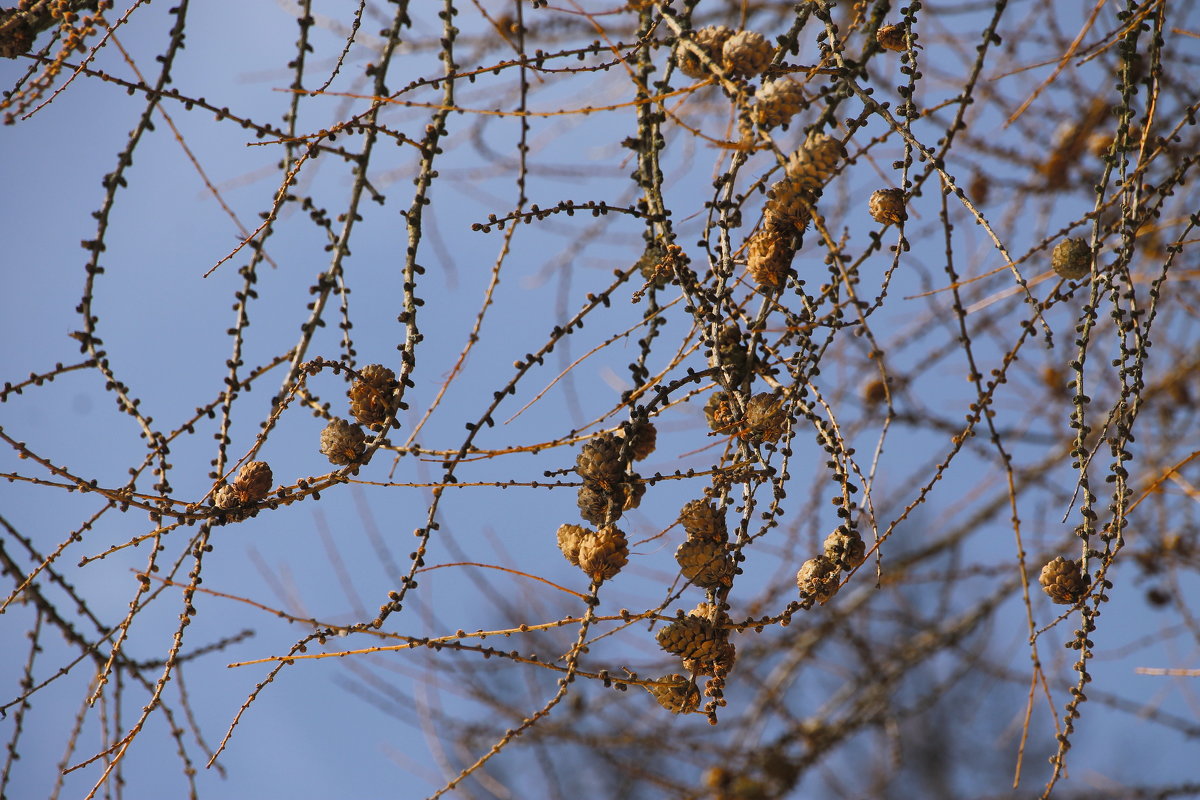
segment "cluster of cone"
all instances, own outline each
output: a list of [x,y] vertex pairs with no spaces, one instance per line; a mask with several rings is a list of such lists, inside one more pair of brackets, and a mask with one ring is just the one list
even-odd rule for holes
[[572,524],[564,524],[557,530],[558,546],[568,561],[577,566],[595,583],[613,578],[628,561],[628,548],[625,533],[614,524],[625,511],[637,507],[646,489],[641,477],[629,469],[630,461],[644,459],[655,449],[657,436],[653,423],[644,420],[625,423],[617,433],[598,436],[584,445],[577,457],[575,471],[583,481],[577,498],[582,519],[599,527],[595,530]]
[[[697,675],[713,676],[705,692],[719,701],[724,678],[735,662],[736,650],[729,638],[729,616],[715,603],[703,602],[687,615],[680,614],[677,619],[659,630],[655,639],[665,651],[679,657],[687,674],[671,673],[646,687],[662,706],[675,713],[688,713],[698,710],[701,694],[694,681]],[[735,564],[727,546],[729,536],[723,511],[713,502],[701,499],[689,502],[682,509],[679,518],[688,539],[677,548],[676,559],[685,578],[694,584],[712,592],[731,585]]]
[[213,493],[213,505],[226,513],[226,519],[231,520],[243,519],[250,514],[248,507],[266,498],[273,486],[273,474],[269,465],[262,461],[252,461],[243,465],[232,484],[223,484]]
[[823,604],[833,597],[838,590],[840,573],[851,571],[864,563],[866,555],[865,544],[857,531],[843,527],[830,534],[824,542],[823,554],[805,561],[796,575],[797,586],[802,598]]
[[364,456],[367,438],[361,426],[374,430],[382,430],[388,426],[399,407],[398,382],[393,370],[378,364],[371,364],[359,370],[360,379],[355,380],[348,392],[350,411],[358,425],[337,417],[332,419],[321,432],[320,451],[335,465],[359,464]]
[[820,192],[832,177],[845,153],[842,143],[825,134],[815,134],[787,160],[784,177],[768,189],[763,224],[747,241],[747,267],[751,276],[761,288],[771,290],[782,288],[789,273],[795,252],[795,237],[805,231],[811,221]]

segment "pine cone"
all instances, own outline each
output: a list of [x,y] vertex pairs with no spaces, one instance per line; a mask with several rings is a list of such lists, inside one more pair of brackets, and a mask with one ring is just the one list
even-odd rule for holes
[[603,491],[593,484],[585,482],[583,486],[579,489],[577,501],[581,517],[592,524],[599,525],[605,524],[611,518],[614,522],[619,519],[623,512],[623,498],[618,498],[611,494]]
[[786,77],[764,82],[755,93],[755,104],[753,110],[754,121],[762,128],[768,129],[788,123],[804,106],[804,96],[802,87],[797,81]]
[[736,649],[733,643],[721,638],[715,645],[715,655],[710,658],[684,658],[682,663],[685,669],[696,675],[712,676],[718,673],[724,675],[731,671],[736,659]]
[[690,615],[678,619],[658,631],[655,639],[664,650],[685,659],[712,660],[721,654],[723,638],[713,625],[700,617]]
[[824,556],[836,565],[842,571],[850,571],[865,562],[865,544],[859,534],[855,531],[836,530],[828,536],[824,542]]
[[623,438],[629,441],[629,452],[634,460],[642,460],[649,456],[656,448],[656,428],[652,422],[646,421],[631,421],[623,424],[619,434]]
[[333,418],[322,431],[321,436],[320,452],[326,455],[330,462],[336,465],[356,464],[364,455],[366,438],[360,427],[340,418]]
[[1060,556],[1045,565],[1040,573],[1039,582],[1047,595],[1057,604],[1073,605],[1081,600],[1086,593],[1088,586],[1088,579],[1078,560],[1072,561]]
[[359,371],[362,379],[354,382],[349,391],[351,413],[360,424],[376,430],[383,428],[399,406],[399,398],[395,395],[399,385],[394,372],[390,369],[379,364],[370,364]]
[[722,61],[724,69],[733,77],[749,78],[761,74],[770,64],[773,52],[773,48],[761,34],[753,31],[743,30],[729,37],[724,43],[722,50]]
[[771,212],[771,220],[783,223],[779,225],[765,225],[753,234],[747,242],[747,270],[758,286],[771,290],[783,287],[790,270],[795,251],[792,245],[792,232],[787,227],[797,228],[798,221],[802,219],[804,223],[798,227],[801,232],[810,218],[803,206],[785,210],[781,206],[779,212]]
[[826,134],[816,134],[811,137],[805,145],[790,157],[786,166],[786,173],[788,178],[802,188],[815,193],[824,187],[832,177],[840,160],[846,155],[842,143]]
[[[733,34],[732,30],[725,26],[708,26],[694,31],[693,42],[703,50],[710,60],[720,64],[723,45]],[[677,50],[676,59],[678,68],[684,75],[696,79],[707,77],[707,70],[696,55],[682,47]]]
[[734,572],[734,563],[726,551],[724,544],[705,539],[689,539],[680,545],[675,555],[684,577],[703,589],[715,588],[722,585],[731,585]]
[[[790,235],[803,233],[812,219],[812,212],[816,202],[816,195],[806,182],[792,180],[786,177],[770,186],[767,193],[767,201],[764,208],[764,221],[763,230],[782,238],[790,249]],[[786,257],[790,265],[791,256],[778,255],[778,249],[783,245],[772,243],[769,239],[754,245],[765,259],[772,252],[776,253],[775,259]]]
[[557,541],[559,549],[570,563],[579,566],[579,552],[582,542],[587,538],[594,535],[594,532],[581,526],[570,524],[563,524],[557,530]]
[[1091,249],[1085,240],[1080,238],[1070,238],[1062,241],[1057,244],[1052,252],[1051,263],[1053,270],[1061,277],[1073,280],[1081,279],[1090,273],[1092,257]]
[[777,441],[783,434],[787,419],[784,399],[765,392],[754,395],[747,403],[745,413],[741,422],[742,430],[738,433],[739,437],[754,443]]
[[824,603],[834,596],[838,588],[838,568],[830,559],[823,555],[807,560],[798,571],[796,578],[798,588],[802,597],[812,598],[816,602]]
[[[904,25],[900,24],[892,24],[879,27],[877,30],[876,37],[878,43],[883,49],[891,51],[898,52],[906,50]],[[916,38],[915,33],[913,38]]]
[[678,674],[670,674],[657,679],[656,684],[644,686],[655,698],[659,704],[673,713],[689,713],[697,710],[700,702],[700,691],[691,678]]
[[871,196],[869,202],[869,212],[876,221],[882,224],[897,224],[907,218],[904,202],[904,192],[899,188],[877,189]]
[[239,503],[237,493],[233,487],[229,485],[222,485],[213,493],[213,504],[216,508],[227,510],[235,508]]
[[613,525],[604,525],[592,535],[586,537],[581,541],[578,553],[578,565],[596,584],[615,576],[628,561],[628,551],[626,535]]
[[679,521],[683,526],[689,540],[707,541],[722,544],[728,541],[728,535],[724,511],[719,509],[710,501],[701,499],[688,502],[680,512]]
[[710,429],[718,433],[727,433],[737,421],[736,413],[727,393],[718,391],[713,393],[706,402],[704,409],[704,413]]
[[256,502],[265,498],[273,486],[273,477],[271,469],[266,462],[258,461],[252,461],[244,465],[240,470],[232,486],[237,498],[238,503],[243,504]]
[[[616,485],[611,492],[605,491],[596,484],[587,481],[579,490],[577,501],[581,517],[592,524],[599,525],[616,521],[622,516],[623,512],[637,507],[645,493],[645,484],[637,480],[629,480]],[[629,478],[638,478],[637,474],[630,474]]]
[[620,459],[621,441],[611,434],[605,434],[585,443],[577,457],[576,473],[587,482],[592,482],[600,491],[611,492],[625,475],[625,466]]

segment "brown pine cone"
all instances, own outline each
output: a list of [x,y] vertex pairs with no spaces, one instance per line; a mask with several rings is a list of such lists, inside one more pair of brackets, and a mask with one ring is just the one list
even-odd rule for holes
[[623,495],[615,495],[601,490],[594,484],[586,482],[579,490],[577,501],[581,517],[585,520],[595,525],[602,525],[609,521],[617,521],[623,513]]
[[676,673],[663,676],[654,684],[644,686],[655,698],[659,704],[673,713],[689,713],[697,710],[700,702],[700,691],[691,678]]
[[715,655],[710,658],[684,658],[682,663],[685,669],[696,675],[713,676],[719,671],[723,676],[731,671],[736,659],[736,649],[733,643],[721,638],[715,645]]
[[[725,26],[716,25],[704,27],[694,31],[693,42],[702,49],[712,62],[721,63],[722,49],[727,40],[733,35],[733,31]],[[690,51],[680,47],[677,51],[676,57],[677,67],[684,75],[696,79],[707,77],[708,71],[697,56]]]
[[1091,249],[1085,240],[1081,238],[1070,238],[1062,241],[1057,244],[1052,252],[1051,263],[1053,270],[1061,277],[1073,280],[1081,279],[1090,273],[1092,257]]
[[768,129],[785,124],[800,111],[804,103],[803,89],[798,81],[785,77],[764,82],[755,93],[755,104],[753,110],[754,121],[762,128]]
[[628,561],[628,553],[627,540],[624,532],[612,525],[605,525],[598,529],[593,535],[586,537],[581,541],[578,553],[578,565],[596,584],[615,576]]
[[1053,602],[1058,604],[1073,605],[1079,602],[1087,592],[1088,578],[1078,560],[1071,561],[1060,555],[1045,565],[1041,571],[1039,581],[1043,589]]
[[372,364],[364,367],[359,371],[362,379],[354,382],[349,391],[351,413],[360,424],[376,430],[383,428],[399,406],[399,399],[396,394],[399,384],[393,371],[379,364]]
[[[764,224],[762,230],[782,238],[789,248],[791,235],[805,232],[812,219],[812,212],[816,202],[816,193],[805,182],[793,180],[786,177],[770,185],[767,194],[767,201],[764,207]],[[765,260],[773,252],[776,260],[783,257],[778,250],[782,245],[767,238],[753,245]]]
[[796,576],[797,586],[802,598],[812,598],[815,602],[823,603],[832,598],[838,589],[838,568],[830,559],[823,555],[808,560],[803,564]]
[[[903,24],[891,24],[879,27],[877,30],[876,37],[878,43],[883,49],[891,51],[898,52],[906,50],[905,35],[905,30]],[[913,38],[917,38],[914,33]]]
[[624,423],[618,435],[629,440],[629,452],[634,460],[642,460],[649,456],[656,448],[656,429],[653,423],[648,420],[642,421],[632,421]]
[[559,549],[570,563],[579,566],[579,552],[582,542],[587,538],[594,535],[594,532],[581,526],[570,524],[563,524],[557,530],[557,541]]
[[273,487],[273,477],[271,469],[266,462],[258,461],[252,461],[244,465],[240,470],[232,486],[237,498],[238,503],[243,504],[255,502],[264,499]]
[[855,531],[847,532],[843,530],[836,530],[828,536],[824,542],[824,556],[832,562],[842,571],[850,571],[865,562],[865,544],[859,534]]
[[750,78],[761,74],[770,64],[773,53],[773,46],[760,34],[754,31],[744,30],[730,36],[724,43],[722,50],[722,62],[724,70],[732,77]]
[[804,146],[791,155],[786,166],[787,178],[802,189],[815,193],[824,187],[832,177],[840,160],[846,155],[842,143],[826,134],[816,134],[811,137]]
[[792,244],[792,233],[789,227],[796,228],[799,220],[803,219],[803,224],[798,229],[802,231],[811,217],[801,208],[797,214],[794,209],[783,213],[772,213],[772,220],[787,222],[781,226],[765,225],[753,234],[747,242],[747,270],[758,286],[770,290],[778,289],[784,286],[795,254]]
[[738,433],[739,437],[754,443],[777,441],[783,434],[787,419],[784,398],[765,392],[754,395],[747,403],[745,413],[740,424],[742,430]]
[[656,639],[661,647],[668,652],[685,659],[712,660],[721,655],[724,638],[718,630],[708,621],[699,617],[690,615],[678,619],[658,631]]
[[[610,491],[605,491],[596,484],[586,481],[579,489],[577,501],[582,519],[597,525],[602,525],[608,522],[615,522],[622,516],[623,512],[637,507],[645,493],[645,484],[638,480],[630,480],[618,484]],[[629,474],[630,478],[638,478],[637,474]]]
[[892,50],[893,53],[898,53],[905,49],[904,38],[904,25],[882,25],[875,32],[875,41],[879,43],[884,50]]
[[340,418],[333,418],[322,431],[320,449],[334,465],[344,465],[357,463],[364,455],[366,438],[360,427]]
[[871,196],[869,202],[869,212],[876,221],[883,224],[897,224],[907,218],[904,202],[904,194],[902,190],[897,188],[888,188],[875,191]]
[[684,577],[700,587],[707,589],[725,585],[731,585],[734,572],[734,564],[726,550],[725,545],[711,540],[701,539],[690,539],[680,544],[675,556]]
[[606,492],[612,492],[617,484],[621,482],[625,474],[625,466],[620,459],[621,441],[611,434],[603,434],[584,444],[577,457],[576,466],[576,473],[587,482],[594,484],[597,489]]
[[710,501],[701,499],[688,502],[680,512],[679,519],[689,539],[707,541],[722,544],[728,541],[728,535],[724,511],[717,508],[715,504]]
[[229,485],[222,485],[213,493],[213,505],[217,508],[224,510],[232,509],[238,506],[239,502],[237,494],[234,488]]

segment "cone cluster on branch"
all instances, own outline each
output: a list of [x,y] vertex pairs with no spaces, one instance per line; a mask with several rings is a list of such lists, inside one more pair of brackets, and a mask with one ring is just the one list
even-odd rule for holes
[[[746,30],[735,32],[726,26],[716,25],[700,28],[693,32],[692,41],[712,63],[717,65],[731,78],[752,78],[764,72],[770,64],[774,50],[771,44],[759,33]],[[680,47],[677,52],[676,60],[678,68],[684,75],[696,79],[708,78],[708,68],[698,55],[688,48]]]
[[[367,436],[361,426],[380,432],[390,426],[398,427],[395,417],[397,410],[406,407],[401,400],[400,383],[392,370],[380,364],[370,364],[361,368],[347,392],[350,412],[356,423],[337,417],[332,417],[320,434],[320,450],[334,466],[365,464]],[[304,367],[309,375],[316,375],[327,362],[318,357]],[[335,364],[335,371],[341,367]]]
[[273,475],[269,465],[262,461],[253,461],[243,465],[232,484],[223,485],[217,489],[213,496],[214,507],[227,511],[258,502],[266,498],[273,486]]
[[716,433],[731,434],[753,444],[778,441],[784,433],[788,419],[786,398],[773,393],[763,392],[754,395],[745,401],[744,412],[739,414],[728,392],[716,391],[708,399],[703,410],[710,429]]
[[[720,65],[724,44],[734,34],[731,29],[722,25],[702,27],[693,33],[693,41],[708,57],[712,61]],[[698,57],[691,51],[682,47],[678,49],[677,60],[677,66],[684,75],[696,79],[707,77],[707,69]]]
[[726,547],[728,537],[723,513],[710,502],[699,500],[688,503],[681,512],[680,519],[689,538],[677,548],[675,556],[684,577],[701,588],[708,589],[731,585],[735,567],[733,560]]
[[578,566],[595,584],[614,577],[628,561],[628,545],[624,532],[612,525],[601,526],[597,531],[573,524],[564,524],[558,528],[557,537],[558,546],[568,561]]
[[828,536],[824,543],[823,554],[808,560],[802,565],[796,576],[797,587],[802,599],[808,598],[817,603],[823,604],[833,597],[839,589],[841,572],[850,572],[865,562],[866,554],[865,544],[857,531],[846,527],[840,527]]
[[656,440],[656,430],[649,420],[626,424],[620,435],[606,434],[594,438],[582,447],[577,457],[575,470],[583,482],[578,495],[578,504],[582,518],[596,525],[614,522],[626,511],[638,507],[646,488],[638,474],[628,470],[629,460],[645,458],[653,451]]
[[759,286],[769,289],[781,288],[789,271],[794,254],[793,238],[806,230],[813,217],[816,203],[823,188],[833,176],[845,153],[842,143],[825,134],[815,134],[787,160],[784,177],[768,188],[763,224],[747,241],[747,266],[751,276]]

